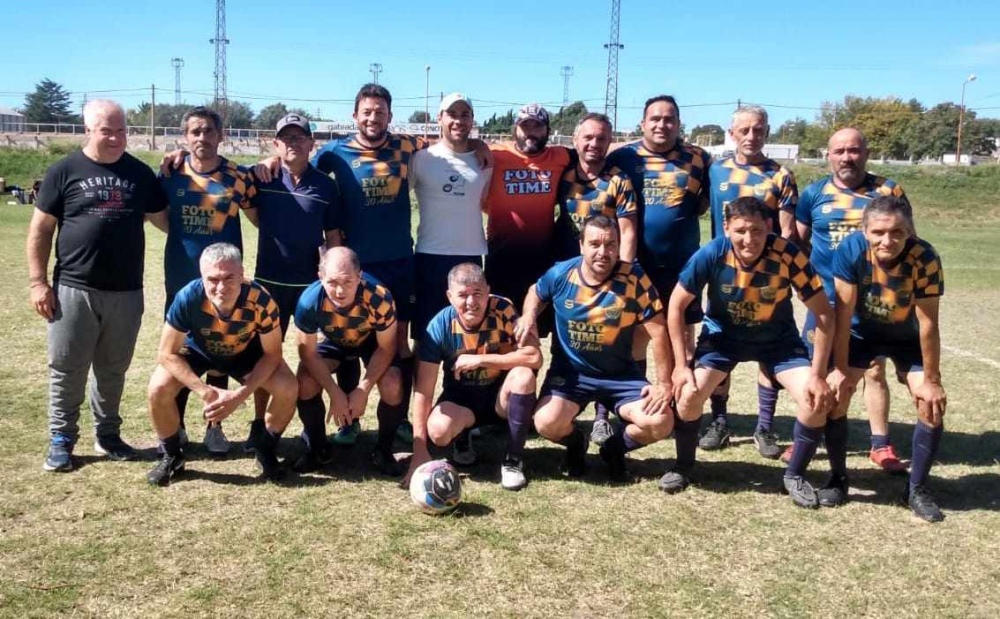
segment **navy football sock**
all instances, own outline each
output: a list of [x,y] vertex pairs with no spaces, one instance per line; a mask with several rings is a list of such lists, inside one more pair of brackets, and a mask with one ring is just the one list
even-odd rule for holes
[[915,488],[925,484],[938,449],[943,430],[943,425],[932,428],[917,420],[914,428],[909,483],[911,491]]
[[758,399],[759,407],[758,414],[757,431],[770,433],[772,430],[778,396],[778,389],[771,386],[765,386],[758,383]]
[[832,476],[846,476],[846,456],[848,437],[848,421],[846,415],[838,419],[828,418],[825,430],[825,440]]
[[633,451],[645,446],[644,444],[640,443],[630,436],[626,429],[632,424],[626,424],[622,426],[621,432],[623,445],[626,453]]
[[161,450],[166,454],[174,457],[182,455],[182,451],[179,432],[175,432],[173,435],[164,439],[160,439]]
[[685,421],[675,417],[675,424],[674,435],[677,455],[676,464],[677,468],[686,470],[694,466],[696,459],[696,454],[701,423],[700,416],[699,419],[694,421]]
[[594,402],[595,411],[595,415],[594,420],[597,421],[601,420],[606,421],[609,419],[609,411],[607,407],[603,404],[599,402]]
[[391,449],[396,432],[399,426],[405,418],[406,414],[406,408],[404,404],[390,405],[380,400],[377,406],[378,433],[377,435],[376,446],[381,449]]
[[319,449],[326,444],[325,412],[322,398],[319,394],[309,399],[301,399],[297,401],[299,416],[303,426],[303,436],[310,450]]
[[804,476],[807,468],[816,451],[823,434],[823,428],[811,428],[796,420],[793,432],[794,442],[792,455],[785,472],[785,477]]
[[887,435],[881,435],[871,434],[871,449],[874,450],[881,448],[888,447],[890,444],[890,437]]
[[568,435],[553,442],[555,442],[568,448],[573,448],[581,446],[585,440],[585,436],[578,426],[574,424],[572,432]]
[[533,412],[537,399],[534,393],[526,394],[519,394],[511,393],[508,400],[507,418],[509,431],[507,450],[508,455],[519,459],[523,457],[524,446],[531,427],[531,421]]
[[728,425],[728,404],[729,396],[712,394],[710,397],[710,403],[712,418],[713,422]]

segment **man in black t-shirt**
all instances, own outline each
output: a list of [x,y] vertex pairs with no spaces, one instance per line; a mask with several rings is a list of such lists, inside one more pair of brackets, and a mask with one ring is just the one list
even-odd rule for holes
[[[166,230],[166,199],[150,167],[125,152],[126,128],[123,108],[109,100],[92,100],[83,109],[87,140],[82,151],[74,152],[47,169],[28,231],[27,250],[31,302],[36,312],[48,321],[49,407],[50,446],[43,468],[48,471],[69,471],[73,469],[72,451],[79,436],[78,415],[84,398],[88,372],[93,371],[89,394],[96,427],[95,452],[114,460],[133,460],[138,453],[121,439],[119,406],[124,384],[124,375],[132,359],[143,307],[144,218]],[[52,286],[48,279],[48,259],[57,226],[56,257]]]

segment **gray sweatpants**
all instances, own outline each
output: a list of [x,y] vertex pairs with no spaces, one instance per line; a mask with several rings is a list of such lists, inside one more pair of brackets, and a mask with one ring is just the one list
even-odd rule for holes
[[57,309],[54,320],[48,324],[48,355],[50,376],[49,399],[49,436],[62,435],[76,442],[79,436],[79,417],[89,373],[90,378],[89,401],[95,420],[95,432],[98,437],[119,434],[122,421],[119,411],[125,373],[131,363],[143,311],[143,290],[121,292],[80,290],[59,284],[56,289]]

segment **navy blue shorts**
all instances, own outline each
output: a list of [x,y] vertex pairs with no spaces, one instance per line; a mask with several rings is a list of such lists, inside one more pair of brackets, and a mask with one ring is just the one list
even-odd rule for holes
[[414,302],[414,263],[412,256],[396,260],[380,262],[374,262],[362,264],[362,270],[372,275],[387,287],[394,300],[397,320],[401,322],[408,322],[412,319]]
[[279,313],[282,339],[283,341],[293,317],[301,294],[305,291],[308,285],[289,285],[271,282],[262,282],[258,281],[268,292],[279,308]]
[[540,391],[539,400],[549,395],[559,397],[579,405],[581,412],[589,403],[597,401],[610,406],[616,414],[623,405],[642,399],[641,390],[650,384],[646,379],[639,376],[618,378],[598,378],[587,376],[572,370],[550,367]]
[[875,359],[887,357],[892,360],[898,374],[906,374],[910,372],[923,372],[922,352],[918,341],[900,342],[876,342],[856,337],[852,334],[850,341],[849,356],[849,366],[853,368],[867,369]]
[[329,360],[333,360],[342,363],[348,360],[355,360],[359,359],[367,366],[371,357],[377,349],[377,338],[375,333],[371,333],[360,346],[354,347],[343,346],[335,343],[328,339],[321,339],[317,346],[317,350],[321,358]]
[[724,338],[717,335],[701,334],[698,339],[693,360],[694,367],[705,367],[729,374],[740,362],[758,362],[762,371],[772,382],[776,382],[776,374],[799,367],[809,367],[811,363],[808,351],[801,338],[796,337],[767,346],[752,346]]
[[503,373],[498,380],[487,386],[465,386],[453,384],[445,387],[434,406],[436,406],[445,401],[471,410],[475,418],[474,427],[502,424],[507,422],[496,413],[497,400],[507,373]]
[[[678,281],[679,274],[661,267],[652,267],[647,269],[642,265],[644,270],[654,285],[659,295],[664,308],[664,316],[668,306],[670,297]],[[699,296],[689,304],[685,311],[685,323],[690,325],[702,322],[704,314],[701,304],[701,299]]]
[[434,316],[448,305],[446,294],[448,286],[447,275],[454,266],[464,263],[472,263],[482,267],[482,256],[437,255],[418,253],[414,256],[415,268],[415,288],[416,300],[411,327],[411,338],[418,340],[422,338],[429,323]]
[[223,357],[209,356],[197,347],[186,345],[181,349],[180,353],[195,374],[201,376],[210,370],[223,373],[242,383],[244,379],[254,368],[257,363],[264,355],[259,336],[252,338],[243,352],[231,357]]
[[[487,255],[485,259],[485,271],[492,294],[508,298],[513,304],[519,315],[523,312],[524,300],[529,288],[536,284],[538,280],[554,263],[547,255],[523,254],[507,251]],[[553,331],[554,314],[551,304],[546,306],[536,320],[540,338],[544,338]]]

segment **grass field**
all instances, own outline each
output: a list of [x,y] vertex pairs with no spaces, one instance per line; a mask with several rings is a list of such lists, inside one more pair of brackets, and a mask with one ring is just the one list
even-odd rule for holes
[[[240,453],[218,461],[195,449],[186,477],[163,490],[145,484],[155,444],[143,400],[160,327],[163,235],[151,229],[147,236],[146,315],[122,404],[125,437],[145,449],[148,462],[110,463],[96,457],[85,438],[76,448],[84,466],[69,475],[45,474],[47,379],[44,324],[28,306],[23,244],[30,208],[0,206],[0,267],[7,273],[0,291],[0,498],[0,617],[101,616],[379,616],[739,616],[996,617],[1000,615],[1000,428],[995,412],[1000,406],[1000,330],[994,324],[1000,297],[1000,267],[993,257],[1000,244],[1000,168],[982,167],[958,170],[912,168],[887,170],[906,187],[918,213],[918,229],[942,253],[948,289],[942,303],[943,372],[950,403],[941,453],[930,484],[948,518],[937,526],[921,524],[895,503],[905,480],[880,473],[867,460],[867,425],[857,404],[851,409],[851,503],[837,510],[800,510],[778,492],[782,465],[759,458],[750,440],[756,400],[751,368],[737,370],[731,403],[738,439],[727,451],[701,454],[696,486],[675,497],[658,492],[655,482],[674,459],[672,440],[641,450],[632,459],[635,484],[611,486],[592,448],[590,474],[580,482],[560,478],[563,449],[533,438],[526,457],[531,485],[519,494],[502,491],[497,481],[502,437],[493,434],[476,442],[481,461],[465,478],[466,502],[451,516],[436,518],[419,513],[395,482],[375,475],[366,458],[374,439],[370,410],[362,442],[321,473],[298,477],[281,486],[257,483],[252,460]],[[898,384],[893,387],[892,436],[900,451],[909,454],[913,412],[906,395]],[[39,161],[11,173],[14,154],[0,150],[0,174],[21,183],[38,174]],[[231,438],[244,439],[251,413],[244,409],[224,424]],[[792,406],[785,395],[779,402],[779,435],[790,435]],[[297,420],[281,442],[284,457],[296,453]],[[816,482],[826,477],[822,454],[812,467]],[[797,167],[801,185],[822,171]],[[83,437],[90,436],[90,417],[83,411]],[[251,265],[255,235],[245,232]]]

